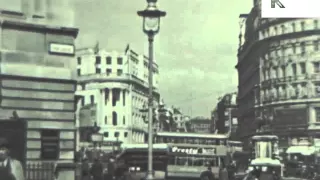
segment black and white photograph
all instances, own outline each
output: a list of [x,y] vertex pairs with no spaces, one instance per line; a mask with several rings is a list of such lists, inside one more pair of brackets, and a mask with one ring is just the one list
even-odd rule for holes
[[0,0],[0,180],[316,180],[320,178],[320,0],[310,0],[303,2],[295,0],[111,0]]

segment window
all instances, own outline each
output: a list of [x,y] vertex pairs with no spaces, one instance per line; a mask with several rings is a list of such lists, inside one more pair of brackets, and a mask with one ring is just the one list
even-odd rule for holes
[[80,65],[81,65],[81,57],[77,57],[77,64]]
[[120,76],[123,74],[123,70],[122,69],[118,69],[117,71],[117,75]]
[[117,64],[119,65],[123,64],[123,58],[122,57],[118,57],[117,60]]
[[128,132],[124,132],[124,137],[127,137],[128,136]]
[[319,40],[315,40],[314,42],[313,40],[314,51],[319,51]]
[[41,131],[41,159],[46,160],[57,160],[59,157],[60,149],[59,142],[60,138],[60,134],[59,130],[47,129],[45,129]]
[[314,69],[314,73],[320,73],[320,63],[318,62],[314,62],[313,65]]
[[109,75],[112,73],[112,69],[106,69],[106,74]]
[[109,133],[107,132],[105,132],[103,133],[104,137],[109,137]]
[[305,74],[306,72],[306,65],[303,61],[301,64],[300,62],[300,66],[301,74]]
[[126,120],[124,115],[123,117],[123,125],[127,124],[126,123]]
[[85,104],[84,98],[82,98],[81,101],[81,105],[84,106]]
[[296,28],[295,23],[292,23],[292,31],[295,32],[296,30]]
[[119,132],[115,132],[114,135],[114,137],[118,138],[119,136]]
[[117,114],[114,110],[112,113],[112,122],[115,127],[117,124]]
[[301,31],[305,31],[305,22],[303,21],[299,24],[301,24]]
[[107,121],[108,119],[106,115],[104,119],[105,124],[107,124]]
[[80,76],[81,74],[81,69],[77,69],[77,75]]
[[101,64],[101,57],[100,56],[96,56],[96,64]]
[[293,42],[292,47],[292,51],[295,55],[296,51],[296,46]]
[[277,35],[278,33],[278,28],[276,27],[274,27],[274,34]]
[[106,88],[104,91],[105,92],[104,97],[105,95],[105,105],[106,105],[109,99],[109,89]]
[[90,95],[90,103],[93,104],[94,104],[94,95]]
[[305,45],[306,47],[305,42],[301,42],[300,44],[301,50],[301,54],[304,55],[306,51],[306,49]]
[[292,70],[293,76],[296,76],[297,74],[297,68],[296,64],[292,64]]
[[314,20],[314,29],[318,29],[318,20]]
[[125,90],[122,94],[123,98],[122,97],[123,101],[123,106],[127,105],[126,104],[126,99],[125,101],[126,97],[126,92]]
[[112,65],[112,59],[109,55],[107,58],[106,56],[106,64],[110,65],[111,63]]
[[285,26],[283,25],[281,25],[281,33],[284,34],[285,32]]
[[101,73],[101,69],[100,68],[96,68],[96,73],[99,74]]

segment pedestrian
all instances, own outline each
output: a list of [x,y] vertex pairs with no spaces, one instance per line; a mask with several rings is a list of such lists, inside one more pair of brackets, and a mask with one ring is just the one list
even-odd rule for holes
[[208,166],[207,170],[201,173],[200,178],[202,180],[214,180],[215,179],[214,174],[213,174],[211,165],[208,165]]
[[110,157],[108,162],[107,169],[107,174],[106,172],[104,180],[113,180],[115,176],[114,174],[115,168],[115,161],[113,157]]
[[5,138],[0,138],[0,179],[7,180],[25,180],[23,169],[21,162],[18,160],[17,160],[10,156],[10,148],[8,140]]
[[94,162],[92,166],[90,171],[93,178],[93,180],[103,180],[103,165],[99,159],[97,157],[96,159],[95,157]]
[[220,166],[219,173],[219,180],[229,180],[228,173],[228,172],[225,165],[223,161],[222,161]]
[[90,167],[89,162],[87,158],[84,158],[82,162],[81,169],[81,174],[82,176],[81,175],[82,178],[80,179],[85,180],[91,180]]

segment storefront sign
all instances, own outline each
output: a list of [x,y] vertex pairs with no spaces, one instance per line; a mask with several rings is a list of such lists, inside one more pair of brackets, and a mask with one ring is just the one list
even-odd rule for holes
[[189,154],[209,154],[213,155],[216,154],[216,149],[214,148],[183,148],[173,147],[172,150],[172,152],[177,152]]
[[74,55],[75,53],[75,49],[74,45],[65,44],[55,43],[50,43],[49,46],[49,53],[59,54]]

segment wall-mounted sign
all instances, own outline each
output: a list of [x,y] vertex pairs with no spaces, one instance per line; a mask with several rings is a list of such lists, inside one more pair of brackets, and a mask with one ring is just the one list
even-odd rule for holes
[[215,155],[216,153],[216,149],[214,148],[185,148],[173,147],[172,150],[172,152],[177,152],[189,154],[208,154]]
[[74,45],[67,44],[55,43],[50,43],[49,46],[49,53],[57,54],[74,55],[75,53],[75,49]]

